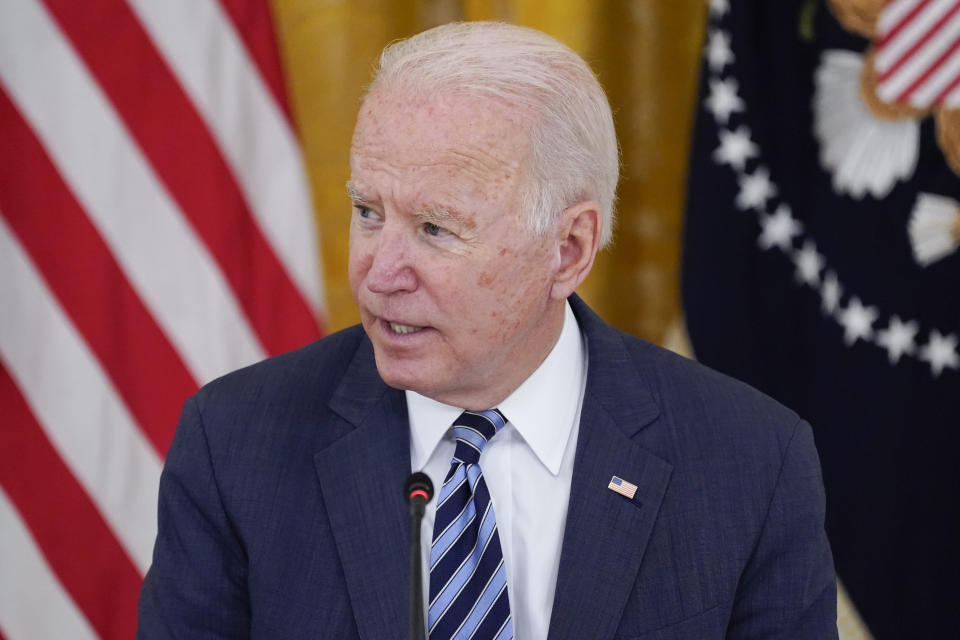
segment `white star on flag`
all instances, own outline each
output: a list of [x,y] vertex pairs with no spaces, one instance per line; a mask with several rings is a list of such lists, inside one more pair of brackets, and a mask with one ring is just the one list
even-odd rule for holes
[[849,347],[859,339],[866,341],[872,338],[874,332],[872,326],[878,316],[878,308],[871,306],[864,306],[857,297],[853,297],[848,306],[841,312],[838,320],[844,328],[844,341]]
[[728,164],[739,172],[745,168],[746,161],[757,156],[759,152],[758,146],[751,140],[749,127],[741,125],[734,132],[724,128],[719,131],[720,146],[713,153],[714,161],[718,164]]
[[954,335],[942,335],[935,329],[931,331],[929,342],[920,349],[919,359],[930,364],[934,377],[938,377],[944,368],[957,369],[960,365],[960,357],[957,352],[958,337]]
[[842,287],[835,273],[831,270],[826,272],[821,288],[822,304],[822,309],[825,314],[833,315],[839,307],[840,299],[842,295]]
[[729,0],[709,0],[710,10],[710,14],[715,17],[719,17],[725,14],[729,11]]
[[725,66],[734,62],[734,55],[730,46],[730,40],[729,36],[725,31],[718,29],[711,29],[708,42],[706,54],[707,59],[710,69],[715,73],[720,72]]
[[732,78],[721,80],[710,78],[710,94],[706,100],[706,106],[718,122],[726,125],[732,113],[743,111],[746,103],[737,95],[738,85],[736,80]]
[[801,249],[793,252],[793,259],[796,269],[795,276],[797,281],[815,287],[819,284],[819,274],[825,264],[825,260],[823,256],[819,254],[813,241],[807,240]]
[[759,212],[763,212],[767,200],[777,194],[776,186],[770,181],[770,175],[766,167],[760,166],[751,174],[742,174],[738,179],[740,190],[736,197],[736,206],[742,210],[753,208]]
[[911,355],[916,351],[915,338],[918,331],[918,324],[914,321],[903,322],[898,316],[894,315],[891,319],[888,328],[877,332],[877,343],[886,349],[891,363],[896,364],[903,354]]
[[761,234],[758,238],[758,244],[763,250],[767,250],[775,246],[788,253],[792,248],[793,238],[802,233],[802,224],[793,217],[790,208],[783,203],[777,209],[774,214],[763,217]]

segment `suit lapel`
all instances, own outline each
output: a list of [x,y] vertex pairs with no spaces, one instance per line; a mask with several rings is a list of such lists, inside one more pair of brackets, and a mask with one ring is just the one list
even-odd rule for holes
[[[641,562],[672,472],[672,465],[642,448],[631,437],[659,416],[659,409],[647,384],[640,376],[633,361],[627,357],[624,344],[618,333],[608,327],[575,297],[571,301],[587,340],[589,357],[588,379],[581,416],[569,505],[549,634],[551,640],[613,636],[628,597],[634,587]],[[632,501],[606,488],[613,475],[637,485],[638,489]]]
[[360,635],[369,639],[403,638],[408,627],[409,553],[410,533],[407,506],[402,494],[403,483],[410,470],[409,431],[405,399],[402,392],[387,387],[376,373],[370,342],[365,339],[329,406],[343,419],[347,433],[313,457]]

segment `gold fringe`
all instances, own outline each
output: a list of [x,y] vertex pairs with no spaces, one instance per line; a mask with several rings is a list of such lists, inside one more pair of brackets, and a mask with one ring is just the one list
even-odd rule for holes
[[[936,136],[937,142],[949,166],[956,174],[960,175],[960,109],[936,108],[934,115],[936,123]],[[960,222],[954,228],[960,235]]]
[[886,0],[829,0],[829,5],[834,15],[846,30],[862,35],[867,38],[872,40],[876,38],[876,25]]

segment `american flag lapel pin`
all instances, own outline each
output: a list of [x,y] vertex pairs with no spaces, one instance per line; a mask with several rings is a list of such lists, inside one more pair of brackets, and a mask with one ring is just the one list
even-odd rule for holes
[[633,499],[638,487],[632,483],[622,479],[617,476],[612,476],[607,488],[629,499]]

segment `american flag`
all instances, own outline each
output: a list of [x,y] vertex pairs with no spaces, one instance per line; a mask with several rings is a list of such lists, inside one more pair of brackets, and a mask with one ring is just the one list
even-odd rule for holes
[[638,487],[634,484],[624,480],[616,476],[613,476],[608,484],[607,488],[629,499],[633,499]]
[[5,0],[0,5],[0,594],[0,636],[12,640],[46,638],[131,638],[136,626],[136,596],[152,555],[159,474],[184,398],[217,375],[318,338],[322,291],[309,191],[287,104],[268,0]]
[[960,0],[892,0],[885,5],[878,22],[874,67],[877,74],[877,94],[883,101],[906,103],[921,109],[939,105],[950,107],[960,106]]

